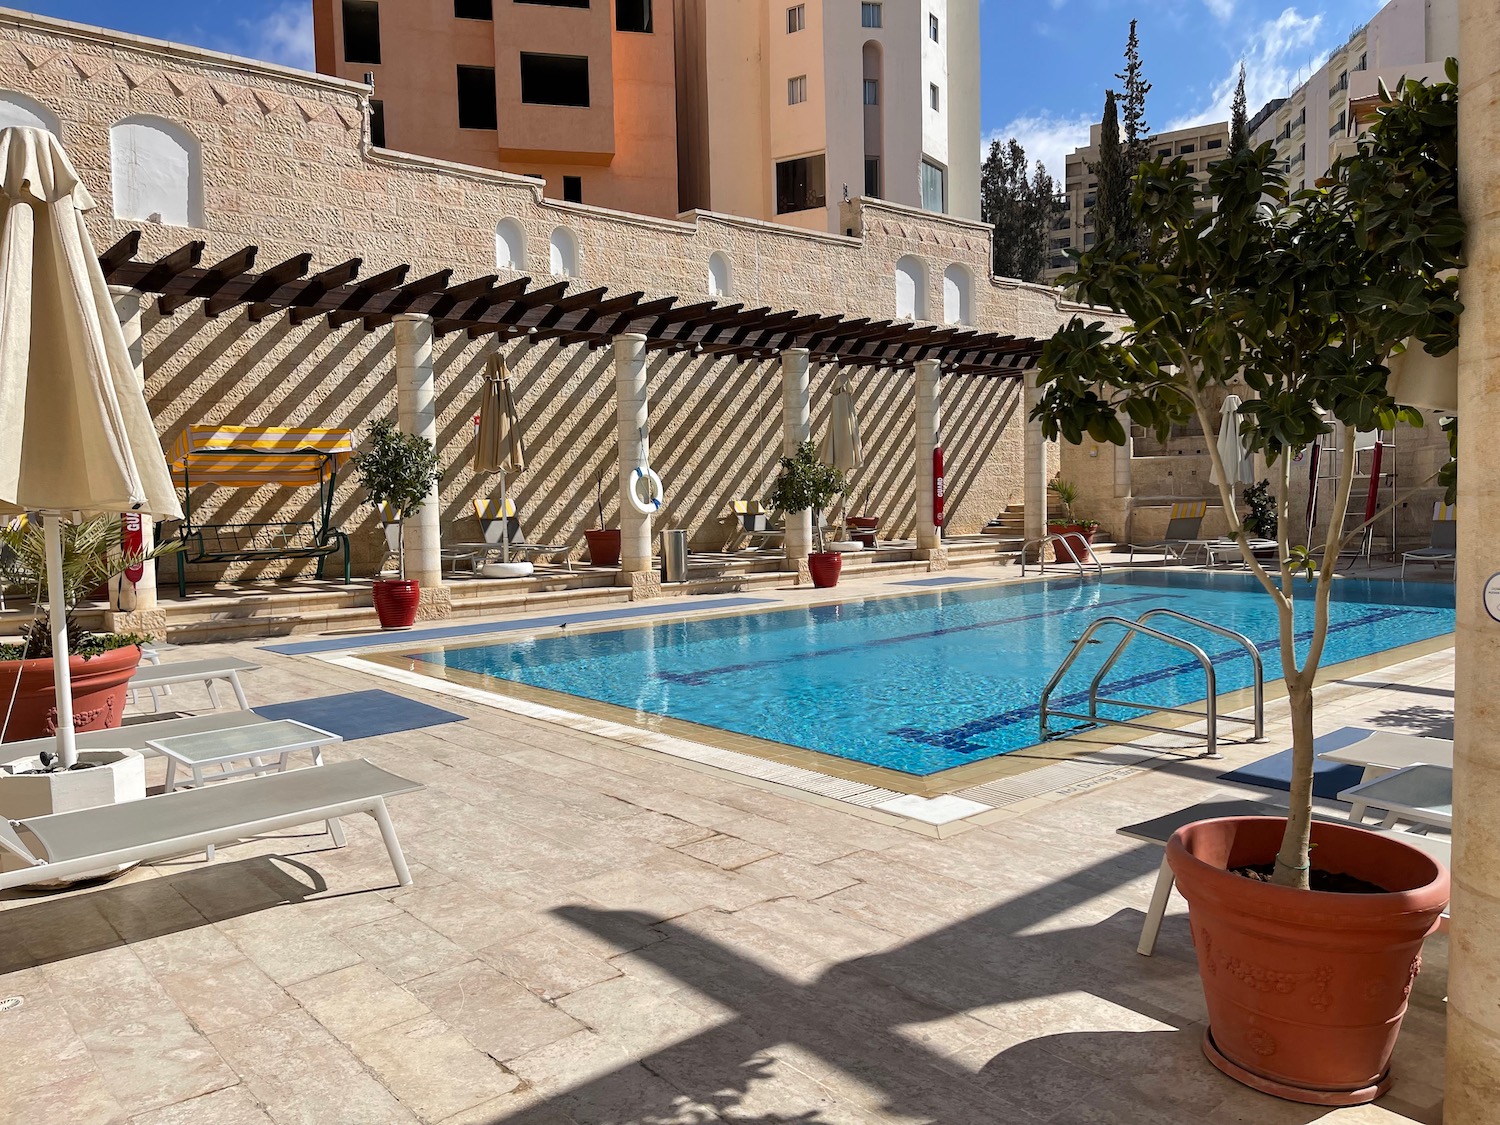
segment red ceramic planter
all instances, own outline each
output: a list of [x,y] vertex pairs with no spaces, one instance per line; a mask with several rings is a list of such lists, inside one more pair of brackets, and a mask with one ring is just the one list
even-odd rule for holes
[[1313,822],[1313,862],[1319,869],[1352,875],[1389,890],[1383,894],[1346,894],[1294,889],[1254,881],[1232,873],[1235,868],[1272,861],[1286,825],[1283,818],[1237,817],[1198,822],[1181,828],[1168,843],[1167,857],[1188,907],[1210,1024],[1203,1051],[1218,1069],[1257,1090],[1293,1101],[1319,1105],[1351,1105],[1372,1101],[1390,1087],[1390,1058],[1417,971],[1423,939],[1436,928],[1449,894],[1449,872],[1430,856],[1395,839],[1352,826]]
[[1072,533],[1065,539],[1053,542],[1056,560],[1060,562],[1089,562],[1087,552],[1080,554],[1078,543],[1072,534],[1081,535],[1086,543],[1092,544],[1096,533],[1095,529],[1085,529],[1077,525],[1069,524],[1048,524],[1048,534],[1057,534]]
[[808,555],[808,565],[810,574],[815,587],[828,588],[836,586],[842,569],[842,555],[837,552],[816,552]]
[[585,531],[591,566],[617,567],[620,563],[621,549],[621,531],[617,529],[591,529]]
[[[141,648],[131,645],[90,657],[70,656],[69,665],[73,695],[75,731],[89,731],[115,728],[121,725],[126,701],[127,682],[137,669],[141,658]],[[0,662],[0,700],[8,702],[15,691],[15,705],[0,741],[9,742],[45,737],[56,732],[56,700],[52,659]],[[4,706],[0,703],[0,719],[4,714]]]
[[416,580],[397,579],[376,581],[373,586],[373,598],[376,612],[383,629],[410,628],[416,620],[420,598],[420,586]]

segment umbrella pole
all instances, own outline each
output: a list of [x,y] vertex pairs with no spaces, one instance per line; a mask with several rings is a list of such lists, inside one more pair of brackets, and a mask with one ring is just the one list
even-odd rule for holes
[[503,468],[500,472],[501,492],[500,517],[502,532],[502,563],[508,565],[510,561],[509,554],[509,521],[507,495],[507,473]]
[[61,526],[61,513],[43,513],[49,598],[49,616],[52,636],[56,706],[56,742],[59,756],[64,769],[73,766],[77,760],[67,632],[66,599],[63,581]]

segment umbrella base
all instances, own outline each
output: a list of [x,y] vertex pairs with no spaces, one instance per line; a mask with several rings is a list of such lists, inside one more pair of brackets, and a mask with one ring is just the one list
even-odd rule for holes
[[482,577],[499,579],[529,577],[534,573],[534,565],[528,561],[506,562],[494,562],[482,564],[479,571]]

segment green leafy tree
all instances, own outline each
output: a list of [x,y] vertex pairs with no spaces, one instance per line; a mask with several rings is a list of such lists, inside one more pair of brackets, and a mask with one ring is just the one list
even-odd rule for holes
[[1136,238],[1135,218],[1130,201],[1133,169],[1127,165],[1127,158],[1121,144],[1116,98],[1110,89],[1106,93],[1099,145],[1099,160],[1090,167],[1097,180],[1094,205],[1092,209],[1096,239],[1114,238],[1132,244]]
[[1029,172],[1025,150],[1014,137],[1003,144],[997,139],[992,141],[981,169],[981,220],[994,227],[992,268],[995,274],[1024,281],[1038,281],[1047,265],[1049,233],[1052,225],[1056,195],[1055,183],[1039,161],[1033,173]]
[[[1454,271],[1461,266],[1464,228],[1457,206],[1457,67],[1450,59],[1446,84],[1405,83],[1387,103],[1354,154],[1338,161],[1321,187],[1289,196],[1270,143],[1227,157],[1200,186],[1181,161],[1150,163],[1137,176],[1132,203],[1150,238],[1145,254],[1112,238],[1081,256],[1076,272],[1065,279],[1087,302],[1120,310],[1131,322],[1119,333],[1076,316],[1045,345],[1039,379],[1045,390],[1034,415],[1051,438],[1125,443],[1119,411],[1165,438],[1171,426],[1196,419],[1207,434],[1217,428],[1211,404],[1241,378],[1252,392],[1241,408],[1241,434],[1270,464],[1275,489],[1279,564],[1269,570],[1252,558],[1230,487],[1220,484],[1222,506],[1255,576],[1278,610],[1282,669],[1292,711],[1294,755],[1288,823],[1273,877],[1281,885],[1307,887],[1313,768],[1313,686],[1327,638],[1333,566],[1346,537],[1343,517],[1351,490],[1355,431],[1421,423],[1421,414],[1398,404],[1387,391],[1387,357],[1409,337],[1439,355],[1456,346],[1460,311]],[[1294,545],[1288,540],[1291,456],[1331,431],[1329,417],[1344,426],[1334,516],[1320,545]],[[1311,621],[1296,618],[1296,604],[1311,596]],[[1216,443],[1208,443],[1216,477],[1224,480]],[[1311,625],[1307,641],[1299,650],[1297,632]]]
[[404,580],[404,531],[406,520],[419,512],[441,478],[436,450],[430,439],[401,432],[390,419],[383,419],[371,425],[367,447],[353,455],[353,465],[373,507],[385,505],[399,522],[398,539],[399,574]]
[[1126,164],[1132,175],[1137,167],[1149,158],[1149,129],[1146,119],[1146,97],[1153,85],[1144,79],[1137,32],[1137,21],[1132,18],[1124,56],[1126,63],[1124,71],[1114,75],[1122,84],[1121,110]]
[[1232,156],[1246,148],[1249,142],[1246,91],[1246,71],[1243,61],[1239,65],[1237,85],[1232,104],[1228,154]]
[[821,520],[816,519],[846,487],[845,475],[838,469],[820,461],[816,443],[808,440],[799,446],[794,456],[783,458],[780,463],[780,472],[772,487],[771,501],[775,508],[790,514],[808,511],[813,512],[813,521],[818,551],[823,549]]

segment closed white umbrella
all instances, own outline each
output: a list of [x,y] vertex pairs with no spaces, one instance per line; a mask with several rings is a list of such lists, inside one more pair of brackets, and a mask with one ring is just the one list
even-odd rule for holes
[[486,361],[486,378],[481,400],[480,418],[473,463],[475,473],[499,472],[501,476],[501,494],[500,517],[505,530],[502,539],[502,557],[504,562],[509,563],[509,517],[507,499],[507,478],[509,474],[524,471],[526,457],[507,364],[499,354],[491,354]]
[[50,621],[54,648],[58,750],[64,766],[76,762],[62,570],[60,521],[72,512],[141,512],[165,518],[181,518],[180,507],[83,215],[95,205],[57,139],[46,131],[28,128],[0,129],[0,503],[44,513]]
[[[1232,394],[1226,397],[1222,406],[1221,421],[1217,445],[1227,482],[1231,489],[1238,484],[1251,483],[1254,475],[1253,461],[1247,444],[1240,432],[1240,421],[1239,410],[1243,400]],[[1220,483],[1216,471],[1211,474],[1213,483]]]
[[[835,384],[828,427],[825,433],[820,455],[823,461],[847,474],[863,465],[864,455],[858,419],[847,375],[840,374]],[[840,501],[841,525],[847,518],[847,497],[843,496]]]

